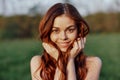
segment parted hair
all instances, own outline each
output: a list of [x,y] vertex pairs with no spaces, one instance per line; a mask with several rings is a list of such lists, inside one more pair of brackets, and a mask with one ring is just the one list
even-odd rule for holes
[[[42,42],[45,42],[51,44],[56,48],[58,49],[59,53],[58,60],[56,60],[52,57],[44,50],[43,54],[41,58],[41,64],[39,68],[37,70],[41,69],[40,71],[40,75],[39,75],[42,79],[43,80],[54,80],[55,71],[57,67],[60,69],[61,73],[60,78],[59,80],[67,80],[67,75],[66,68],[68,60],[68,56],[69,56],[68,54],[70,50],[73,47],[71,47],[68,49],[66,54],[64,54],[60,51],[59,47],[57,47],[57,45],[50,40],[50,37],[51,31],[54,21],[55,18],[63,14],[65,14],[75,21],[75,23],[77,27],[78,33],[78,37],[83,38],[89,33],[89,27],[87,23],[82,17],[74,6],[68,3],[58,3],[54,5],[46,12],[46,13],[40,22],[39,28],[40,38]],[[87,72],[86,63],[86,54],[85,56],[82,49],[75,58],[74,60],[75,64],[76,76],[77,80],[84,80],[86,76]]]

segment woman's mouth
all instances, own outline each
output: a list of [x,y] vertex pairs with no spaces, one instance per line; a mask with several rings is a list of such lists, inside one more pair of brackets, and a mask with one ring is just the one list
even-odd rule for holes
[[68,47],[70,42],[60,42],[59,45],[59,47],[66,48]]

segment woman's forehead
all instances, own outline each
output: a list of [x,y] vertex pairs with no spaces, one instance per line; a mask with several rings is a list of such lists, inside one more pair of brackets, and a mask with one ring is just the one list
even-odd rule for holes
[[56,17],[53,24],[54,27],[64,26],[68,27],[67,26],[75,25],[75,21],[68,16],[64,14],[63,15]]

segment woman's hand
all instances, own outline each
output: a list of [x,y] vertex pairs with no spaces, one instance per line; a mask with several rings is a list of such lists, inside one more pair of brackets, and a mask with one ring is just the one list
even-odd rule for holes
[[59,55],[59,54],[58,50],[52,45],[44,42],[42,44],[47,53],[51,56],[57,60]]
[[83,49],[86,41],[86,38],[77,38],[77,40],[75,40],[74,44],[73,42],[73,47],[70,52],[69,59],[73,58],[71,59],[73,59],[77,56],[81,49],[82,50]]

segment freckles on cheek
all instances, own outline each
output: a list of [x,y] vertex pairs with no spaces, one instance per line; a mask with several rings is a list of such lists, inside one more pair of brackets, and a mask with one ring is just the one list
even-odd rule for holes
[[55,35],[51,34],[50,37],[51,41],[56,42],[57,38],[57,35]]
[[70,37],[73,41],[74,40],[77,38],[77,34],[71,34]]

